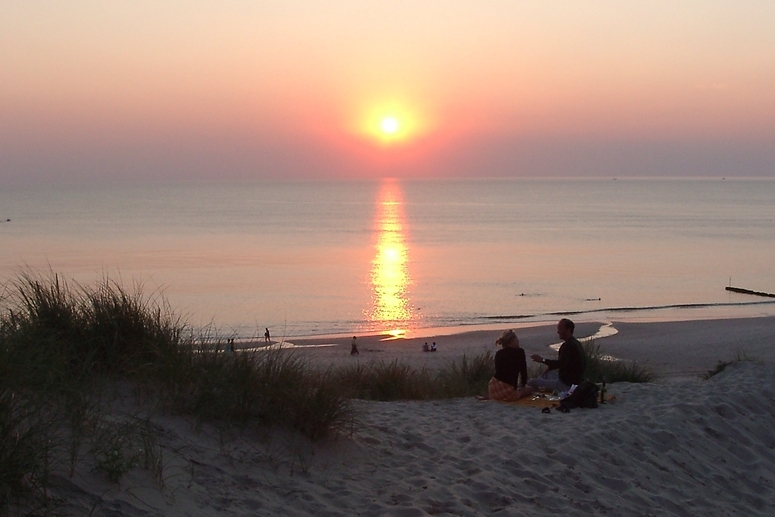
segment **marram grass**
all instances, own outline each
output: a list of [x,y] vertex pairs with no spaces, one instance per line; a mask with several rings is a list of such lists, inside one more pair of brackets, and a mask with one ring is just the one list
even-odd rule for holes
[[651,382],[654,378],[654,374],[650,369],[633,361],[633,362],[615,359],[608,357],[601,351],[600,346],[595,341],[591,341],[584,344],[584,350],[587,362],[585,376],[589,380],[596,383],[601,383],[604,379],[607,383],[626,382],[638,383]]
[[428,400],[471,396],[485,392],[487,384],[494,373],[494,360],[492,354],[488,352],[471,358],[465,355],[458,361],[452,361],[437,371],[424,368],[416,368],[398,360],[389,362],[379,361],[341,366],[333,369],[330,374],[343,394],[348,397],[369,400],[391,401],[396,400]]
[[[45,483],[53,464],[59,466],[72,476],[78,463],[90,454],[99,471],[114,483],[135,464],[144,464],[156,479],[164,480],[157,460],[163,453],[154,444],[147,426],[122,426],[111,442],[113,446],[105,448],[103,411],[110,401],[105,394],[119,389],[119,383],[136,387],[154,406],[201,420],[237,425],[288,426],[316,440],[351,423],[350,404],[329,374],[318,372],[287,351],[225,353],[224,340],[196,334],[160,297],[145,297],[139,286],[131,292],[109,278],[90,287],[68,282],[57,274],[41,275],[26,273],[2,288],[0,301],[0,513],[46,513]],[[126,444],[145,443],[143,463],[127,453]]]

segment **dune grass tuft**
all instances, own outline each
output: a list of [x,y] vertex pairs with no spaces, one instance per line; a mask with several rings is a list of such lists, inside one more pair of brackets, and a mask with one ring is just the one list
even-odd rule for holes
[[750,360],[744,352],[741,352],[736,355],[736,357],[728,361],[719,360],[717,364],[713,369],[709,370],[704,374],[700,376],[704,380],[708,380],[713,377],[724,371],[727,367],[735,363],[746,361]]
[[106,279],[92,288],[71,285],[58,275],[41,276],[26,273],[10,286],[0,319],[0,338],[18,375],[14,376],[18,383],[30,388],[45,389],[54,386],[65,389],[88,383],[97,375],[108,374],[126,376],[134,374],[143,369],[156,367],[186,343],[183,336],[188,329],[163,301],[144,297],[140,286],[131,294],[118,283]]
[[603,354],[598,344],[593,340],[584,344],[584,350],[587,362],[585,377],[589,380],[596,383],[600,383],[604,380],[608,383],[625,382],[640,383],[653,381],[654,377],[653,372],[647,368],[634,362],[612,359]]
[[369,400],[417,400],[430,398],[432,379],[430,372],[426,368],[417,369],[395,360],[388,363],[384,361],[341,366],[333,370],[332,374],[338,381],[339,388],[347,397]]
[[[5,287],[0,296],[0,516],[14,508],[24,513],[37,504],[37,496],[45,493],[46,479],[55,455],[57,465],[67,467],[70,476],[89,450],[98,470],[114,483],[127,471],[142,462],[155,478],[164,480],[159,461],[163,454],[149,434],[150,426],[126,425],[105,440],[106,421],[101,413],[111,386],[118,392],[118,383],[129,383],[158,406],[202,420],[239,425],[288,426],[315,440],[350,423],[350,404],[330,374],[314,371],[290,351],[278,350],[226,353],[225,341],[215,336],[194,333],[183,319],[177,317],[163,299],[145,297],[139,285],[131,292],[109,278],[90,287],[64,281],[59,275],[25,273]],[[128,444],[146,443],[143,462],[128,452]]]
[[243,425],[253,423],[269,426],[283,425],[295,428],[312,439],[318,439],[324,436],[328,430],[338,429],[349,420],[350,405],[348,401],[334,385],[328,375],[313,370],[300,358],[287,350],[270,350],[233,353],[200,349],[199,353],[193,354],[186,369],[177,374],[188,378],[179,383],[187,389],[178,391],[174,404],[178,411],[195,415],[206,420],[231,422]]
[[482,354],[477,355],[469,359],[467,355],[463,355],[459,362],[453,361],[445,368],[438,372],[437,378],[441,385],[441,393],[448,398],[470,396],[485,393],[487,389],[487,384],[495,373],[494,364],[494,356],[489,351]]
[[348,365],[333,369],[330,374],[343,394],[352,398],[386,401],[399,400],[422,400],[452,398],[482,394],[494,372],[494,360],[492,354],[488,352],[469,359],[465,354],[459,361],[452,361],[437,372],[424,368],[417,368],[397,360],[390,362],[375,362],[364,364]]
[[[56,392],[75,396],[96,379],[105,378],[136,381],[170,398],[176,409],[204,419],[272,425],[300,423],[299,408],[311,407],[305,397],[309,396],[320,402],[323,393],[331,392],[327,378],[308,368],[305,363],[288,351],[275,350],[229,353],[218,335],[196,335],[169,307],[164,300],[144,297],[139,286],[131,293],[118,283],[107,279],[92,287],[72,286],[58,275],[40,276],[25,274],[11,286],[0,322],[0,335],[6,368],[4,379],[12,387]],[[332,426],[336,424],[342,404],[337,401],[329,411]]]
[[6,514],[9,507],[22,504],[26,507],[39,506],[45,499],[45,488],[50,466],[48,438],[52,433],[52,421],[44,415],[44,406],[40,401],[30,400],[15,393],[4,386],[0,391],[0,515]]

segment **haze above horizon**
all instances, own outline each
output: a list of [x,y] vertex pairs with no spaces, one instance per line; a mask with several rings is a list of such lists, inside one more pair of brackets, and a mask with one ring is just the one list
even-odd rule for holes
[[0,12],[0,183],[28,183],[94,180],[430,177],[683,176],[775,176],[775,3],[749,1],[543,2],[432,0],[426,2],[337,0],[329,2],[149,1],[105,3],[94,0],[4,3]]

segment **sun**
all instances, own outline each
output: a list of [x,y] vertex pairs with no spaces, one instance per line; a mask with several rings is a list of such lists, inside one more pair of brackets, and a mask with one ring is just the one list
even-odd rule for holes
[[353,129],[355,133],[385,148],[408,145],[427,134],[430,129],[429,121],[423,110],[414,105],[389,99],[388,101],[372,101],[366,102],[356,111],[360,114],[353,117]]
[[389,116],[382,119],[380,126],[383,132],[388,135],[393,135],[398,131],[400,126],[399,122],[394,116]]

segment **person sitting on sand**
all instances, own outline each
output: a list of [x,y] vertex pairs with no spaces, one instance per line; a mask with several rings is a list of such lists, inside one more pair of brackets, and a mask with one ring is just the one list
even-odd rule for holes
[[359,355],[359,352],[357,346],[357,340],[356,336],[353,336],[351,344],[351,355]]
[[431,346],[430,351],[433,352],[437,351],[437,347],[435,342],[433,342]]
[[430,350],[430,348],[427,342],[425,342],[422,348],[422,351],[425,352],[429,352]]
[[547,369],[540,377],[528,380],[528,384],[536,389],[542,388],[547,391],[567,392],[573,384],[579,385],[584,378],[586,366],[586,360],[583,348],[579,341],[573,336],[575,325],[571,320],[564,318],[557,323],[557,334],[563,341],[559,351],[557,360],[545,359],[537,354],[531,356],[532,360],[547,365]]
[[519,346],[519,340],[513,330],[508,330],[495,342],[503,347],[495,353],[495,374],[488,384],[488,397],[485,398],[507,402],[514,401],[530,395],[534,390],[530,387],[525,385],[527,378],[527,372],[525,354],[524,350]]

